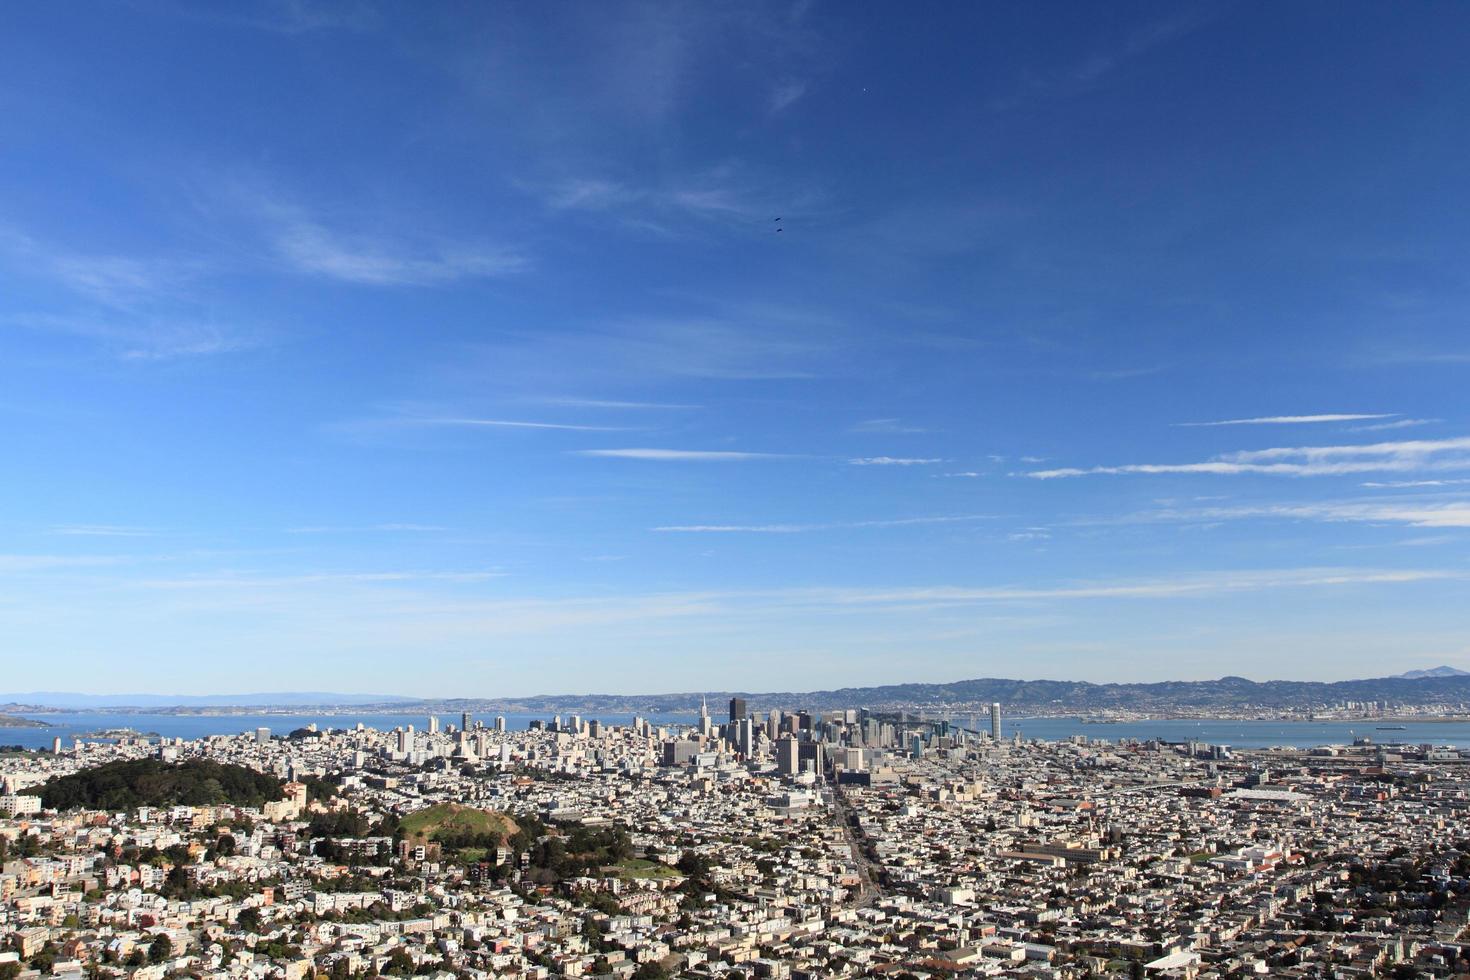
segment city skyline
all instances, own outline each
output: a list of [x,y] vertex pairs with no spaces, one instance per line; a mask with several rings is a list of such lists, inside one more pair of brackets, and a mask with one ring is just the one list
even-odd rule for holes
[[13,8],[0,35],[0,106],[8,124],[0,200],[0,485],[0,623],[9,689],[201,694],[284,689],[491,697],[586,691],[810,690],[997,676],[1116,681],[1375,678],[1440,663],[1470,670],[1470,432],[1466,416],[1465,154],[1470,10],[1457,7],[1121,5],[935,8],[902,20],[883,10],[808,3],[505,8],[268,4],[241,9],[156,3]]

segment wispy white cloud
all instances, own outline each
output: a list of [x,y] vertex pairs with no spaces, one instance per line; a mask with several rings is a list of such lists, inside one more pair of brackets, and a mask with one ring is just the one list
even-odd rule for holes
[[914,458],[879,456],[877,457],[866,457],[852,458],[848,460],[849,465],[864,466],[908,466],[937,464],[946,461],[941,458]]
[[265,332],[237,327],[227,327],[201,318],[158,316],[127,311],[105,311],[100,313],[56,314],[24,313],[0,316],[0,322],[26,329],[85,339],[96,343],[121,360],[142,363],[214,356],[251,350],[262,346],[267,340]]
[[695,404],[616,400],[566,397],[538,399],[543,403],[564,406],[603,409],[653,410],[698,410],[704,406]]
[[628,431],[623,427],[514,420],[459,417],[446,417],[444,418],[412,418],[402,420],[404,424],[455,427],[470,427],[580,431]]
[[383,214],[380,209],[321,202],[308,209],[263,179],[247,177],[225,182],[212,190],[214,204],[255,228],[273,268],[289,273],[369,286],[430,286],[466,280],[504,278],[526,272],[533,264],[524,250],[504,241],[485,237],[463,238],[427,228],[432,224],[422,215]]
[[401,583],[411,585],[417,583],[439,583],[462,584],[477,583],[505,577],[505,572],[492,569],[469,570],[409,570],[318,572],[295,574],[268,575],[229,572],[140,580],[131,584],[139,588],[154,590],[202,591],[242,587],[246,588],[295,587],[338,583],[367,585]]
[[801,99],[805,94],[808,87],[805,81],[797,79],[793,79],[777,85],[771,92],[770,105],[772,113],[780,113]]
[[343,526],[321,525],[291,527],[286,529],[287,534],[325,534],[342,533],[375,532],[429,533],[445,531],[449,529],[440,525],[392,522],[358,526]]
[[982,478],[985,474],[975,471],[963,471],[959,472],[955,472],[940,474],[941,476],[951,478],[968,478],[966,479]]
[[[127,588],[198,597],[208,606],[287,604],[320,611],[322,601],[346,600],[376,616],[407,616],[423,620],[464,619],[478,623],[498,612],[533,609],[538,612],[524,627],[535,630],[558,630],[588,617],[601,620],[600,610],[616,610],[620,619],[633,620],[690,615],[747,612],[753,609],[798,609],[833,614],[865,608],[916,609],[998,603],[1184,599],[1276,590],[1388,586],[1464,580],[1470,572],[1433,569],[1389,569],[1346,567],[1303,567],[1262,570],[1207,571],[1161,578],[1093,580],[1051,585],[938,585],[879,588],[836,586],[723,591],[699,591],[603,596],[544,598],[485,597],[459,592],[433,593],[432,584],[473,585],[504,576],[498,569],[444,570],[334,571],[275,574],[223,571],[130,581]],[[382,604],[362,602],[374,595],[383,598]],[[0,555],[0,572],[8,571]]]
[[198,264],[168,259],[79,251],[34,237],[16,229],[0,226],[0,253],[23,272],[47,279],[75,292],[111,306],[129,306],[175,288],[198,271]]
[[21,274],[36,277],[58,285],[75,296],[73,303],[49,303],[45,312],[14,311],[4,315],[4,322],[27,329],[92,340],[118,359],[135,362],[154,362],[213,356],[251,350],[268,343],[271,331],[259,325],[221,319],[211,298],[211,280],[224,270],[219,262],[209,257],[149,254],[141,248],[123,253],[79,250],[0,225],[0,258]]
[[340,30],[364,32],[382,25],[381,9],[375,4],[358,0],[327,3],[316,0],[266,0],[253,4],[203,5],[172,0],[161,0],[153,6],[181,18],[288,35],[297,35],[321,31]]
[[729,217],[752,219],[768,219],[772,206],[751,201],[734,188],[722,186],[680,188],[669,193],[668,198],[672,203],[695,215]]
[[1397,413],[1386,414],[1326,414],[1287,416],[1273,416],[1222,420],[1217,421],[1173,423],[1178,427],[1207,427],[1249,425],[1275,425],[1333,423],[1395,418]]
[[146,362],[221,355],[251,350],[265,343],[262,332],[191,320],[186,322],[150,322],[140,331],[135,331],[133,337],[119,353],[124,360]]
[[53,528],[53,533],[70,536],[124,537],[146,537],[157,533],[150,528],[116,525],[78,524],[74,525],[60,525]]
[[555,422],[530,419],[501,419],[457,414],[453,408],[424,403],[408,403],[388,407],[390,414],[339,421],[322,426],[324,431],[352,439],[376,440],[433,431],[536,432],[554,433],[559,432],[620,432],[639,431],[639,428],[566,422]]
[[0,573],[26,572],[114,565],[125,563],[128,559],[116,556],[25,554],[0,554]]
[[1431,365],[1455,365],[1470,364],[1470,351],[1411,349],[1375,349],[1363,359],[1364,363],[1379,367],[1386,365],[1424,364]]
[[683,450],[651,448],[579,449],[576,454],[586,456],[654,461],[732,461],[789,458],[797,458],[791,454],[730,451]]
[[1337,501],[1301,504],[1284,504],[1160,512],[1160,518],[1216,521],[1229,519],[1258,518],[1297,519],[1336,523],[1367,523],[1400,524],[1416,527],[1449,528],[1470,528],[1470,501]]
[[672,176],[658,183],[639,183],[595,174],[564,177],[543,181],[522,180],[517,185],[552,211],[566,215],[579,212],[611,221],[630,232],[666,239],[702,237],[719,230],[743,234],[771,232],[773,219],[779,216],[787,221],[827,211],[824,195],[816,189],[793,187],[789,178],[776,179],[729,163],[709,170]]
[[613,207],[637,202],[642,194],[615,181],[592,177],[582,177],[565,179],[539,189],[547,205],[555,210],[603,210]]
[[609,322],[590,322],[565,331],[536,330],[504,335],[476,346],[479,355],[463,366],[466,376],[482,381],[485,369],[520,386],[525,397],[541,400],[547,390],[602,389],[634,383],[652,384],[659,379],[713,379],[722,381],[805,380],[831,373],[845,341],[845,326],[822,313],[789,308],[777,309],[758,304],[723,307],[712,315],[660,315],[625,317]]
[[1360,485],[1367,488],[1385,488],[1394,489],[1417,488],[1430,488],[1470,484],[1470,479],[1459,478],[1451,479],[1432,479],[1377,482],[1369,481],[1364,482]]
[[960,523],[991,519],[990,515],[956,515],[842,522],[810,523],[786,523],[755,525],[677,525],[654,527],[652,531],[672,533],[739,533],[790,534],[834,530],[902,527],[907,526]]
[[401,243],[361,236],[343,236],[307,219],[295,218],[285,223],[275,234],[275,245],[281,257],[296,271],[358,284],[375,285],[431,285],[465,279],[506,277],[526,271],[531,264],[525,255],[511,248],[485,245],[438,243],[411,249]]
[[882,590],[811,590],[809,594],[838,604],[960,604],[1016,601],[1090,599],[1156,599],[1185,598],[1286,588],[1307,588],[1386,584],[1398,584],[1463,579],[1463,573],[1434,570],[1335,568],[1303,568],[1293,569],[1215,572],[1173,577],[1166,580],[1113,581],[1051,587],[929,587]]
[[1358,432],[1368,432],[1396,430],[1415,427],[1442,422],[1442,419],[1422,419],[1406,418],[1393,421],[1354,427],[1349,431]]
[[1207,474],[1222,475],[1255,474],[1293,476],[1341,475],[1372,472],[1393,472],[1470,469],[1470,436],[1452,439],[1391,442],[1362,445],[1272,448],[1223,454],[1203,462],[1179,464],[1133,464],[1033,471],[1022,474],[1033,479],[1052,479],[1104,474]]
[[1013,91],[990,100],[988,107],[993,111],[1007,111],[1037,100],[1072,96],[1090,89],[1123,65],[1194,31],[1205,23],[1207,17],[1195,9],[1174,12],[1164,18],[1148,21],[1131,27],[1111,44],[1099,47],[1081,61],[1059,66],[1048,72],[1028,73]]
[[523,184],[527,191],[540,196],[546,206],[554,210],[598,212],[637,210],[638,228],[656,227],[672,234],[667,224],[649,224],[679,218],[756,220],[769,221],[773,204],[726,172],[667,186],[637,186],[603,177],[585,176],[567,178],[543,185]]
[[9,311],[0,317],[0,322],[24,329],[92,340],[123,360],[154,361],[229,353],[260,346],[263,332],[217,321],[212,313],[200,313],[199,283],[209,269],[205,261],[82,252],[39,239],[9,227],[0,226],[0,261],[21,277],[31,277],[59,286],[73,297],[62,305],[51,301],[46,312]]
[[1119,368],[1113,369],[1098,369],[1089,371],[1087,375],[1091,380],[1104,382],[1129,380],[1161,373],[1167,369],[1167,365],[1151,365],[1145,366]]
[[[1216,571],[1152,578],[1117,578],[1017,584],[943,582],[929,585],[812,587],[714,591],[624,592],[542,595],[514,594],[512,578],[490,585],[499,572],[472,568],[464,570],[309,571],[289,572],[211,571],[141,580],[117,576],[111,569],[71,570],[41,580],[23,611],[0,600],[0,618],[8,625],[17,615],[53,620],[44,627],[63,636],[106,636],[142,642],[155,635],[160,618],[179,624],[168,641],[187,647],[216,634],[243,656],[275,636],[291,651],[282,661],[326,649],[351,658],[416,649],[452,662],[482,658],[485,643],[496,637],[521,637],[534,645],[519,648],[567,655],[560,663],[586,667],[577,657],[592,643],[609,649],[638,648],[650,640],[677,646],[682,657],[690,641],[734,634],[757,649],[810,649],[802,639],[824,631],[834,652],[871,639],[883,623],[899,634],[881,641],[885,651],[911,648],[915,637],[931,638],[936,611],[950,610],[972,621],[977,610],[1082,612],[1134,604],[1163,613],[1161,604],[1211,601],[1210,615],[1219,615],[1234,598],[1294,590],[1340,609],[1342,594],[1423,598],[1462,587],[1465,571],[1357,568],[1298,568]],[[85,624],[68,612],[87,602]],[[531,676],[524,691],[542,685]]]
[[904,424],[897,418],[880,418],[861,421],[852,426],[850,430],[855,433],[876,434],[911,434],[927,432],[925,428]]

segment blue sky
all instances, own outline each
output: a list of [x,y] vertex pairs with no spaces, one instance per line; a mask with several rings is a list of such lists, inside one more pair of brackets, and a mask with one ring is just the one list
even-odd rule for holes
[[9,5],[0,16],[0,628],[6,690],[221,692],[297,688],[489,696],[569,691],[778,690],[989,676],[1125,679],[1373,676],[1442,662],[1470,668],[1470,452],[1467,246],[1470,8],[1452,4],[950,4],[915,10],[872,4],[195,4]]

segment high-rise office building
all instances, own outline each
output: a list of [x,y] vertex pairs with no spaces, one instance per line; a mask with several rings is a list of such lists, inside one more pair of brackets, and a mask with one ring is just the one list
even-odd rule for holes
[[1000,740],[1002,736],[1001,706],[999,702],[990,704],[990,730],[991,738],[996,741]]
[[497,716],[495,720],[495,731],[502,733],[506,731],[506,718],[503,716]]
[[800,744],[794,736],[787,734],[776,740],[775,745],[775,754],[778,771],[784,776],[794,776],[799,770],[799,748]]
[[752,720],[743,716],[734,723],[736,748],[739,753],[748,759],[752,757],[754,751],[755,739],[754,725]]
[[745,699],[736,697],[730,699],[729,706],[729,721],[736,722],[746,718],[747,716],[747,703]]
[[269,742],[271,738],[271,729],[267,727],[260,727],[255,730],[255,739],[258,744],[265,744]]
[[826,752],[822,742],[798,741],[798,771],[810,771],[816,774],[819,778],[823,776],[826,766]]
[[470,712],[463,712],[461,716],[461,731],[470,731],[472,720]]
[[428,720],[428,725],[427,730],[429,734],[436,734],[439,730],[439,722],[437,716],[430,716]]
[[700,744],[694,740],[686,739],[675,739],[663,743],[661,747],[662,764],[667,767],[684,766],[691,763],[700,750]]

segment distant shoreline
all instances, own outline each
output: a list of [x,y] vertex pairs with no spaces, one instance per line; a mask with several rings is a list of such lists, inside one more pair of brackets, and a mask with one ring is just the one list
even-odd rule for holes
[[46,728],[53,727],[51,724],[33,719],[7,714],[0,714],[0,728]]

